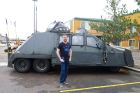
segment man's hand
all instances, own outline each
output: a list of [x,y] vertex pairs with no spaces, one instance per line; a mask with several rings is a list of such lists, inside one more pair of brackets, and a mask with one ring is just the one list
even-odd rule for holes
[[71,62],[71,58],[69,58],[69,62]]
[[60,59],[60,62],[64,62],[64,60],[62,59]]
[[70,54],[69,61],[70,63],[72,59],[72,49],[70,49],[69,56]]

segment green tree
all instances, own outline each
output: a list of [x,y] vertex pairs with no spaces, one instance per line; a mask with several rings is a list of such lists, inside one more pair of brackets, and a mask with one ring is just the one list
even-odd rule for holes
[[136,0],[137,4],[140,5],[140,0]]
[[128,13],[126,7],[125,3],[124,5],[123,3],[120,8],[120,0],[107,0],[107,4],[105,8],[105,12],[110,16],[111,16],[111,20],[108,20],[102,19],[102,22],[98,23],[92,22],[90,24],[91,28],[96,30],[99,31],[103,32],[103,34],[102,38],[105,42],[109,43],[113,43],[115,45],[119,45],[119,42],[123,40],[126,40],[136,35],[134,34],[136,33],[132,33],[131,30],[129,34],[128,31],[128,30],[132,28],[131,27],[135,25],[135,22],[133,22],[128,18],[124,17],[124,15],[126,15]]

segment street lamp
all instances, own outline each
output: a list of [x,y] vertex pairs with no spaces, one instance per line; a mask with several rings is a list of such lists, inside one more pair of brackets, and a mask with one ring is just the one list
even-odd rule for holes
[[34,1],[34,33],[37,32],[37,7],[36,2],[39,0],[31,0]]

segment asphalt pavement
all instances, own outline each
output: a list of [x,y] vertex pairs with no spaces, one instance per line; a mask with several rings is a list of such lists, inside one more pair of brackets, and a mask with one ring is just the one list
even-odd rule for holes
[[[2,48],[0,48],[0,64],[3,63],[3,65],[0,65],[0,93],[61,93],[59,92],[66,93],[140,93],[140,73],[131,71],[127,71],[126,69],[121,69],[121,71],[116,73],[108,71],[107,71],[104,69],[95,68],[91,67],[74,67],[70,68],[68,77],[68,81],[70,84],[60,89],[59,86],[59,69],[61,68],[57,67],[53,68],[53,70],[47,73],[37,73],[33,71],[31,71],[28,73],[20,73],[16,72],[13,68],[9,68],[4,64],[7,64],[7,56],[3,51],[4,47]],[[137,55],[135,52],[135,56],[133,53],[135,60],[139,60],[138,52]]]
[[[137,73],[129,71],[129,72],[125,70],[122,69],[120,72],[116,73],[102,70],[84,67],[70,68],[70,70],[68,78],[69,85],[65,86],[65,87],[60,89],[58,81],[59,81],[59,66],[57,69],[57,67],[52,71],[48,73],[42,73],[44,74],[38,73],[34,73],[36,72],[32,71],[28,73],[19,73],[17,72],[13,69],[3,66],[1,66],[0,69],[0,93],[57,93],[61,92],[66,93],[70,93],[70,92],[66,92],[69,90],[70,91],[71,90],[71,93],[135,93],[139,93],[140,89],[140,78],[140,73]],[[108,86],[110,85],[117,85],[119,86],[101,87],[102,86]],[[89,88],[91,87],[97,87],[99,88],[84,89],[82,88]],[[83,90],[76,90],[78,89],[82,89]],[[124,84],[123,86],[119,84]],[[138,82],[139,82],[139,83],[135,83]],[[133,84],[128,84],[131,83]]]

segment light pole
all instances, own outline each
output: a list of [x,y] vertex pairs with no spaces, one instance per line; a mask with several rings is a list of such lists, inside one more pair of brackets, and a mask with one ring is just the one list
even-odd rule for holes
[[34,2],[34,33],[37,32],[37,7],[36,2],[39,0],[33,0]]

